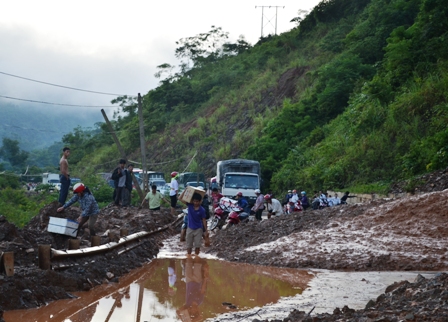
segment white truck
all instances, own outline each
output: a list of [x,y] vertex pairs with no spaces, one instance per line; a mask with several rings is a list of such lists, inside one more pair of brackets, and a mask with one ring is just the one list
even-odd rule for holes
[[[60,190],[60,183],[59,174],[49,173],[43,173],[42,176],[42,184],[49,184],[53,186],[58,190]],[[52,190],[51,188],[50,190]]]
[[217,174],[216,178],[218,184],[221,189],[221,194],[232,199],[238,192],[242,192],[244,196],[251,206],[254,204],[256,199],[255,190],[260,189],[261,183],[260,175],[261,176],[260,164],[258,161],[242,159],[232,159],[230,160],[218,161],[217,166]]

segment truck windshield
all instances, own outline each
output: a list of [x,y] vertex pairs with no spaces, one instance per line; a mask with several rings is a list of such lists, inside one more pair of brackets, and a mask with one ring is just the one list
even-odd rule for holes
[[163,186],[167,183],[163,180],[155,180],[151,182],[153,183],[151,184],[158,186],[158,187]]
[[186,185],[187,186],[200,187],[198,186],[205,187],[204,182],[199,181],[201,182],[199,182],[196,181],[192,182],[187,182]]
[[246,175],[226,175],[225,178],[225,187],[231,188],[244,189],[259,189],[259,183],[258,176]]

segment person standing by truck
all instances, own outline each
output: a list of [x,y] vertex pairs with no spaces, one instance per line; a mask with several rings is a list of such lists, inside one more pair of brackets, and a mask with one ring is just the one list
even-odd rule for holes
[[61,185],[58,202],[59,202],[59,207],[60,207],[65,204],[70,186],[70,179],[68,163],[68,158],[70,155],[70,148],[68,147],[64,147],[63,149],[63,153],[59,163],[60,169],[60,173],[59,178]]
[[264,196],[258,188],[257,190],[256,188],[255,193],[257,197],[254,205],[251,210],[251,213],[255,214],[255,218],[260,221],[262,220],[262,213],[264,209]]

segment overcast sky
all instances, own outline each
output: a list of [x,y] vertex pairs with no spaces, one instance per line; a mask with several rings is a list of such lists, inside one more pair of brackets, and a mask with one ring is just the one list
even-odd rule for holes
[[[144,94],[157,86],[158,81],[154,76],[157,66],[163,63],[178,65],[179,61],[173,56],[177,40],[209,31],[212,25],[223,28],[233,41],[243,34],[249,43],[255,44],[261,34],[262,9],[264,14],[264,35],[274,32],[276,11],[274,7],[263,9],[259,6],[280,6],[277,10],[277,34],[289,30],[295,26],[290,20],[297,16],[298,10],[311,10],[320,0],[285,1],[275,0],[228,0],[224,2],[199,0],[152,1],[148,0],[105,1],[101,0],[78,1],[60,0],[20,0],[8,1],[4,0],[0,6],[0,95],[31,100],[68,104],[109,106],[114,96],[93,94],[59,88],[28,81],[1,74],[6,73],[50,83],[94,91],[118,94]],[[0,97],[0,103],[22,103]],[[51,107],[79,111],[77,107]],[[34,104],[34,108],[49,108],[42,104]],[[110,117],[113,110],[105,108]],[[100,108],[89,108],[96,111],[100,114]]]

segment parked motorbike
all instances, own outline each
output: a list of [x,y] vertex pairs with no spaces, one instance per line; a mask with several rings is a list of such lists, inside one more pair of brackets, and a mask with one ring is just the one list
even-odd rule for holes
[[285,214],[290,214],[294,212],[299,212],[303,210],[303,209],[301,205],[300,201],[295,201],[297,202],[290,201],[286,206]]
[[240,211],[241,208],[239,208],[236,200],[225,197],[223,197],[219,202],[217,207],[214,209],[214,214],[212,219],[211,220],[209,229],[212,230],[216,229],[218,227],[220,230],[224,225],[230,213],[234,211]]
[[242,222],[246,222],[249,221],[249,214],[245,212],[244,212],[242,208],[237,209],[239,210],[235,210],[230,213],[228,217],[228,226],[231,226],[236,225]]

